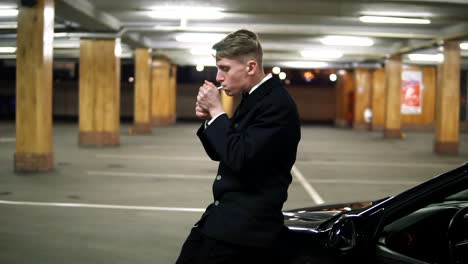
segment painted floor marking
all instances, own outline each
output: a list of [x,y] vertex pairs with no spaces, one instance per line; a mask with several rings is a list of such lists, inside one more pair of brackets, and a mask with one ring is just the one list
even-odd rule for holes
[[295,179],[296,178],[298,180],[309,195],[316,204],[322,204],[325,202],[324,201],[318,193],[312,186],[305,178],[295,165],[292,168],[291,172]]
[[71,203],[44,202],[19,201],[14,201],[0,200],[0,204],[11,205],[35,206],[44,207],[57,207],[80,208],[108,209],[138,210],[149,211],[156,211],[179,212],[203,212],[206,210],[203,208],[194,208],[172,207],[166,207],[144,206],[138,206],[120,205],[98,204]]
[[[88,176],[89,175],[104,176],[111,176],[134,177],[156,178],[167,179],[187,179],[214,180],[215,176],[196,175],[174,174],[162,174],[148,173],[130,172],[126,172],[104,171],[87,171]],[[212,174],[215,175],[215,173]]]

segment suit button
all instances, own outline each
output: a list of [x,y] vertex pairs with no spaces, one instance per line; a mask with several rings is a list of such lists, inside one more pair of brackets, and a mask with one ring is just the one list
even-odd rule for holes
[[216,180],[221,180],[222,176],[220,175],[219,174],[216,178]]
[[234,128],[238,128],[238,123],[235,123],[234,126]]
[[219,202],[220,201],[215,201],[214,205],[217,206],[218,206]]

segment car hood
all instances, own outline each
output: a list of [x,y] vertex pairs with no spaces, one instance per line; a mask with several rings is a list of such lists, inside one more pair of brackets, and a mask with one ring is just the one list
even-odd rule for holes
[[290,229],[315,229],[321,224],[335,216],[339,214],[355,211],[371,206],[373,202],[366,201],[368,202],[359,202],[347,203],[324,205],[312,207],[302,208],[285,211],[283,212],[285,223]]

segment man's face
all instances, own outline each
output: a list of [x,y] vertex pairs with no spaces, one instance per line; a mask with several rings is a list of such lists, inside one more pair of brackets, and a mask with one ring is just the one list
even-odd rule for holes
[[247,63],[243,63],[239,60],[235,59],[219,58],[216,63],[218,68],[216,77],[216,81],[220,83],[227,95],[232,96],[239,94],[243,92],[247,92],[251,87],[249,87],[248,65]]

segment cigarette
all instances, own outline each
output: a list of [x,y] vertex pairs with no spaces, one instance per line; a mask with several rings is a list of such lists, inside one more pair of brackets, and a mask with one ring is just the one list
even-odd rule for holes
[[224,89],[223,88],[222,84],[221,86],[217,87],[218,90]]

